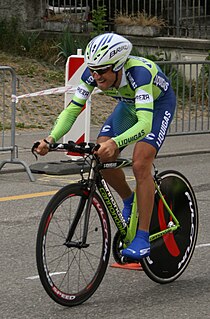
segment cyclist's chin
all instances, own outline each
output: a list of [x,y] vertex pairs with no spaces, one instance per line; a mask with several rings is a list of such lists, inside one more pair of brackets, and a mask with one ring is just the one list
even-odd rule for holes
[[107,82],[109,81],[105,81],[103,82],[97,82],[97,86],[100,90],[105,91],[103,90],[108,90],[110,87],[110,83]]

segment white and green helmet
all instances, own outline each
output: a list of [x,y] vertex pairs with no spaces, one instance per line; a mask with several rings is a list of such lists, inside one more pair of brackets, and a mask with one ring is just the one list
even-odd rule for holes
[[113,71],[118,71],[122,68],[128,57],[132,49],[132,43],[122,36],[112,33],[106,33],[93,38],[88,44],[85,53],[85,60],[88,67],[93,68],[95,67],[113,65]]

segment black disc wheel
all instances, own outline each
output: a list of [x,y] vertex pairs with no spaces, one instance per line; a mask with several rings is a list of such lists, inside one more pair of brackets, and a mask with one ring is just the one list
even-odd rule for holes
[[[156,282],[161,283],[168,283],[178,278],[186,268],[189,263],[194,251],[198,232],[198,211],[196,199],[194,192],[189,182],[181,173],[174,171],[166,171],[159,174],[160,180],[160,189],[165,199],[181,226],[174,232],[166,234],[161,237],[156,239],[151,242],[151,253],[149,257],[142,259],[141,264],[144,270],[149,277]],[[156,192],[155,203],[150,228],[150,235],[158,232],[172,225],[173,223],[171,218],[158,194]]]

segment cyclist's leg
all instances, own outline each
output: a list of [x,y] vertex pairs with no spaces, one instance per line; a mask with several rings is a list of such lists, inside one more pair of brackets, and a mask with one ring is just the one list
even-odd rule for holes
[[156,155],[163,143],[169,126],[173,117],[175,106],[175,97],[173,91],[166,96],[155,103],[153,123],[151,132],[147,137],[136,143],[133,156],[133,170],[137,184],[137,199],[139,214],[139,229],[133,241],[127,248],[122,251],[122,255],[130,258],[139,259],[148,256],[150,252],[149,237],[149,229],[151,217],[153,209],[154,197],[154,184],[152,174],[151,175],[153,161]]
[[149,230],[151,216],[153,208],[155,187],[154,188],[154,183],[152,173],[152,165],[154,161],[156,154],[156,149],[151,145],[147,143],[143,142],[135,145],[133,157],[133,170],[137,185],[136,189],[137,197],[137,203],[139,214],[139,229],[143,230],[148,232]]
[[153,208],[155,190],[154,185],[152,174],[152,166],[154,159],[156,155],[156,148],[145,142],[140,143],[136,143],[134,150],[133,159],[133,170],[136,181],[136,187],[137,203],[139,215],[139,228],[133,241],[127,248],[122,250],[122,255],[132,259],[136,259],[138,260],[149,255],[150,254],[149,231],[150,222],[152,214]]
[[[128,184],[127,184],[124,172],[122,169],[108,169],[110,170],[105,170],[103,171],[103,175],[105,179],[108,183],[120,196],[123,200],[129,198],[127,197],[131,196],[132,192]],[[111,138],[106,136],[102,136],[97,139],[97,143],[101,143],[106,141]],[[117,158],[119,154],[119,151],[117,151],[114,156],[115,157],[109,158],[108,158],[104,161],[115,161]]]
[[[120,101],[116,107],[113,112],[106,121],[102,127],[98,137],[97,142],[98,143],[104,142],[114,136],[116,136],[128,129],[138,121],[135,114],[135,108]],[[131,211],[131,207],[133,200],[133,193],[126,181],[125,175],[122,169],[111,169],[102,171],[104,177],[111,187],[113,187],[120,196],[124,202],[123,215],[126,221],[127,221],[130,215]],[[111,161],[116,160],[119,154],[122,149],[116,151],[115,155],[111,158],[104,159]]]

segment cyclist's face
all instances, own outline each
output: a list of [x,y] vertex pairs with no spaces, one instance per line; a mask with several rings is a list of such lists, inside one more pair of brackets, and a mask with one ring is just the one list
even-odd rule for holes
[[113,86],[114,82],[115,84],[116,76],[116,72],[115,74],[112,70],[112,66],[111,66],[104,69],[100,69],[100,67],[97,71],[97,69],[93,70],[90,69],[91,74],[96,82],[97,83],[97,87],[101,90],[106,90]]

